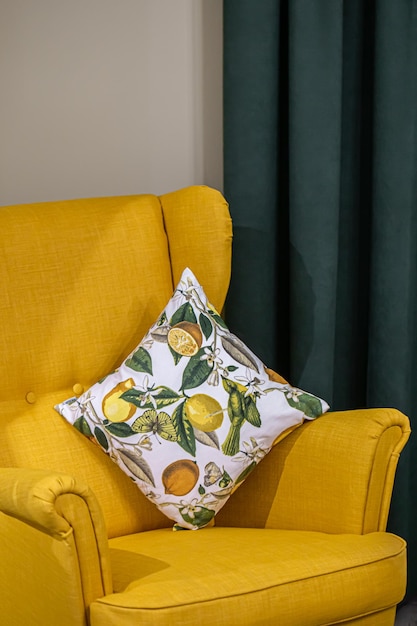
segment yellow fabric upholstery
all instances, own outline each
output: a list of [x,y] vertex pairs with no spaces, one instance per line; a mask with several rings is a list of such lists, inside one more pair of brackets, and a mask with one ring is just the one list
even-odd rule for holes
[[410,433],[407,417],[392,409],[332,412],[295,430],[277,444],[216,517],[215,527],[197,531],[172,532],[170,523],[101,450],[61,418],[52,407],[72,395],[78,395],[122,362],[164,307],[183,268],[188,266],[194,271],[216,309],[222,310],[230,278],[232,229],[227,204],[219,192],[205,187],[192,187],[159,197],[149,195],[88,199],[0,208],[0,556],[0,623],[6,626],[75,626],[225,624],[302,626],[341,623],[363,626],[393,626],[395,607],[405,593],[405,542],[385,531],[397,459]]
[[0,551],[1,557],[0,580],[0,623],[5,626],[11,626],[15,624],[19,626],[30,625],[36,626],[57,624],[65,626],[87,625],[87,611],[84,601],[76,546],[73,532],[60,539],[56,538],[16,519],[0,513]]
[[[230,218],[225,209],[224,200],[216,194],[203,187],[194,187],[162,196],[161,201],[163,208],[165,225],[168,232],[170,257],[173,276],[173,284],[177,285],[185,266],[183,261],[187,258],[192,259],[188,264],[202,285],[207,296],[219,312],[222,310],[230,279],[231,243]],[[213,263],[214,258],[219,261]],[[223,236],[218,235],[223,232]]]
[[[216,519],[218,524],[252,527],[270,527],[295,530],[312,530],[330,533],[361,533],[385,530],[387,519],[393,479],[399,453],[409,436],[409,428],[401,412],[391,409],[370,409],[328,413],[319,418],[316,423],[306,423],[292,433],[274,448],[236,493],[227,508],[220,511]],[[248,491],[257,494],[257,508],[247,509]]]
[[[0,451],[0,466],[29,466],[39,468],[53,468],[86,481],[98,498],[106,520],[109,536],[116,536],[171,524],[121,472],[115,472],[110,460],[57,417],[53,407],[63,400],[85,389],[115,368],[137,344],[165,306],[173,291],[171,256],[175,255],[177,266],[198,266],[201,284],[208,283],[210,299],[219,311],[223,307],[230,275],[231,243],[231,223],[226,201],[217,191],[204,187],[195,187],[158,198],[150,195],[113,198],[104,198],[0,208],[0,228],[4,241],[0,247],[0,283],[2,290],[0,301],[0,350],[8,358],[0,360],[0,409],[2,417],[0,429],[5,444]],[[181,236],[188,222],[192,230],[190,243]],[[175,249],[177,236],[182,244]]]
[[[214,527],[202,532],[177,532],[167,541],[168,530],[159,530],[111,540],[110,545],[115,593],[93,603],[91,607],[92,624],[130,624],[134,609],[139,623],[149,626],[171,623],[191,626],[198,623],[202,626],[246,623],[243,616],[254,615],[250,623],[282,626],[326,624],[351,617],[353,605],[357,615],[363,615],[393,603],[404,590],[401,572],[405,563],[405,546],[403,540],[387,533],[373,533],[365,535],[324,535],[320,533]],[[369,579],[380,590],[371,597],[367,591]],[[385,585],[391,579],[390,589]]]

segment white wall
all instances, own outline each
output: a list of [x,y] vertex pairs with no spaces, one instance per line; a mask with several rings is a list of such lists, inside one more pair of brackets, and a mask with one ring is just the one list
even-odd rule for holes
[[0,0],[0,205],[67,198],[152,192],[159,194],[191,184],[203,183],[222,189],[222,0]]

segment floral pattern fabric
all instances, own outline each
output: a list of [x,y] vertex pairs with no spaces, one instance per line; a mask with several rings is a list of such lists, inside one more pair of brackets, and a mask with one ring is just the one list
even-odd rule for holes
[[98,444],[156,506],[181,528],[198,529],[208,524],[236,489],[270,450],[276,439],[305,420],[315,419],[329,408],[326,402],[311,394],[294,387],[271,380],[263,363],[239,338],[232,334],[219,314],[208,301],[203,289],[191,271],[186,268],[170,301],[143,339],[116,371],[108,375],[79,397],[73,397],[54,407],[62,416],[83,434]]

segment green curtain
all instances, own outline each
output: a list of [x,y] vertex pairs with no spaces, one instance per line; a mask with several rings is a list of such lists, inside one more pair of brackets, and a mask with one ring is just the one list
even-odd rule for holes
[[[268,363],[294,384],[325,397],[334,409],[394,406],[407,413],[417,427],[417,0],[224,0],[224,112],[225,190],[234,222],[234,243],[232,281],[227,306],[229,325]],[[409,541],[409,595],[417,594],[417,460],[413,435],[401,458],[395,486],[389,528]]]

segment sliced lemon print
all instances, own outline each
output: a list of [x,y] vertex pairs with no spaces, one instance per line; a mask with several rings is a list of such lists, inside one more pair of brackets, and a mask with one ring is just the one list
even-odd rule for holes
[[176,352],[182,356],[194,356],[200,348],[202,344],[202,333],[198,324],[191,322],[184,321],[178,323],[169,330],[167,339],[170,347]]
[[112,389],[104,398],[102,402],[102,408],[104,416],[111,422],[122,422],[126,421],[132,417],[136,410],[136,407],[132,404],[120,398],[123,393],[134,386],[134,380],[131,378],[121,382]]
[[162,474],[162,482],[164,486],[166,494],[181,496],[190,492],[197,483],[199,476],[199,469],[195,462],[187,459],[182,459],[172,463],[165,468]]
[[187,417],[192,426],[204,432],[211,432],[219,428],[222,424],[224,415],[224,411],[218,401],[214,398],[205,394],[195,394],[186,400],[184,407],[185,416]]

